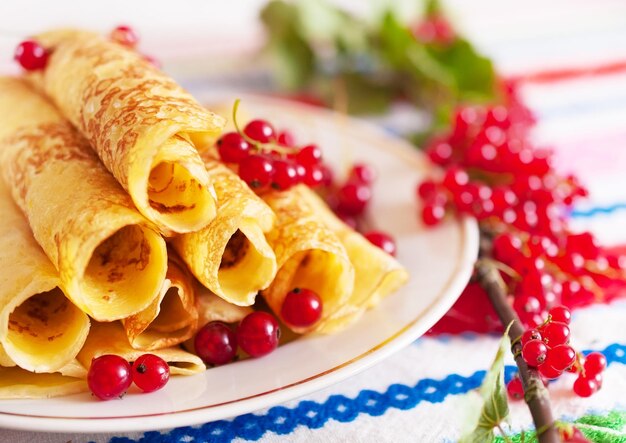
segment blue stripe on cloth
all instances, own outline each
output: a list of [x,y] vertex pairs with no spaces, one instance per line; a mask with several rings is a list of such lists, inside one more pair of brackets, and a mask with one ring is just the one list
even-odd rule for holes
[[610,214],[617,211],[626,209],[626,203],[618,203],[607,206],[598,206],[592,207],[585,209],[575,209],[570,212],[570,216],[573,218],[590,218],[602,214]]
[[[137,441],[122,436],[111,439],[111,443],[185,443],[190,441],[212,443],[229,442],[236,438],[257,441],[268,431],[282,436],[291,433],[299,426],[315,429],[321,428],[331,419],[344,423],[354,421],[360,413],[375,416],[383,415],[390,408],[405,410],[411,409],[422,402],[441,403],[448,395],[463,394],[479,387],[487,371],[480,370],[468,376],[451,374],[441,380],[429,379],[419,380],[415,386],[392,384],[382,393],[371,390],[362,390],[354,399],[341,395],[332,395],[323,403],[305,400],[293,408],[278,406],[270,408],[267,413],[262,415],[250,414],[241,415],[232,420],[221,420],[205,424],[199,427],[182,427],[165,434],[158,432],[147,432]],[[609,364],[616,363],[626,364],[626,345],[612,344],[603,350]],[[505,366],[505,378],[508,382],[518,369],[514,366]],[[584,351],[585,355],[592,351]]]

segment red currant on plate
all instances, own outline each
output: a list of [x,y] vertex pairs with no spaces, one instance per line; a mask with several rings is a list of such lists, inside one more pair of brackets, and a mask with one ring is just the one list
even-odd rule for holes
[[239,177],[243,180],[254,190],[260,190],[268,187],[271,183],[274,171],[273,162],[270,158],[262,155],[255,154],[244,158],[239,165]]
[[280,329],[277,321],[272,315],[261,311],[256,311],[246,316],[241,322],[237,330],[237,340],[241,349],[253,357],[261,357],[273,351],[277,347],[280,334]]
[[322,301],[318,294],[309,289],[303,288],[295,288],[287,294],[283,302],[281,309],[281,316],[284,321],[289,324],[296,327],[307,327],[316,323],[321,317],[323,308]]
[[297,163],[302,165],[306,167],[316,165],[321,162],[322,156],[322,152],[320,148],[315,144],[311,144],[303,147],[296,153],[295,158]]
[[17,46],[14,54],[14,58],[21,66],[25,71],[34,71],[43,69],[46,67],[49,55],[46,49],[37,42],[33,40],[27,40],[22,42]]
[[444,206],[435,203],[424,205],[422,209],[421,216],[423,223],[428,226],[432,226],[437,224],[442,221],[445,216],[445,210]]
[[238,133],[234,132],[230,132],[223,135],[217,142],[217,147],[221,160],[226,163],[239,163],[249,155],[250,147],[249,143]]
[[544,363],[545,364],[541,364],[538,368],[539,372],[544,378],[549,380],[554,379],[555,379],[561,376],[562,372],[554,368],[548,364]]
[[523,358],[529,366],[536,367],[542,364],[546,359],[548,348],[542,341],[538,340],[530,340],[523,346],[522,351],[522,356]]
[[132,378],[134,383],[144,392],[153,392],[160,389],[166,385],[169,380],[170,372],[167,362],[160,357],[153,354],[144,354],[136,359],[132,366]]
[[377,174],[373,167],[364,163],[358,163],[354,164],[350,172],[350,178],[362,183],[367,184],[372,184],[376,180]]
[[368,185],[356,182],[348,182],[338,190],[338,208],[339,212],[351,215],[360,215],[365,209],[372,196],[371,190]]
[[194,345],[196,353],[205,363],[213,365],[221,365],[232,361],[236,355],[237,349],[237,337],[233,330],[225,323],[218,321],[214,321],[208,323],[199,330],[196,335],[194,341]]
[[261,119],[257,119],[249,122],[245,127],[243,131],[245,135],[246,135],[251,139],[261,143],[267,143],[273,141],[275,137],[275,133],[274,129],[271,124],[266,121]]
[[437,184],[432,180],[428,179],[419,183],[416,189],[416,192],[419,197],[424,200],[428,200],[429,199],[436,194],[437,190]]
[[272,188],[279,190],[285,190],[290,188],[299,182],[299,179],[297,169],[294,163],[288,160],[274,160],[273,164],[274,168],[274,172],[272,180]]
[[108,400],[120,397],[125,393],[132,383],[131,368],[130,364],[123,358],[117,355],[110,354],[106,354],[93,359],[90,366],[87,379],[88,385],[92,393],[101,400]]
[[114,28],[110,35],[111,40],[117,43],[128,47],[133,48],[138,45],[139,39],[137,34],[131,27],[122,25]]
[[396,256],[396,244],[393,238],[389,235],[381,231],[371,231],[364,234],[364,237],[373,244],[392,256]]

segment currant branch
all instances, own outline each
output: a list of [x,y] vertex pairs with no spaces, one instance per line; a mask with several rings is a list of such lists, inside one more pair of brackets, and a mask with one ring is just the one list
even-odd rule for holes
[[485,247],[489,242],[489,237],[481,233],[481,256],[475,265],[476,275],[480,284],[486,292],[503,326],[513,322],[509,330],[509,335],[512,345],[511,349],[518,367],[525,394],[524,398],[530,410],[537,433],[538,441],[542,443],[559,443],[560,439],[551,410],[549,394],[537,369],[529,367],[521,354],[522,346],[520,338],[524,332],[522,324],[507,298],[507,288],[500,275],[496,262],[486,258]]

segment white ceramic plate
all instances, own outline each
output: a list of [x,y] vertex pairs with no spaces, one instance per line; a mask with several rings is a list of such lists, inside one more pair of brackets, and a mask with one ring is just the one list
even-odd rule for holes
[[130,394],[121,401],[98,402],[86,394],[43,400],[22,400],[0,401],[0,427],[28,430],[79,432],[118,432],[168,428],[201,423],[234,416],[281,403],[333,384],[369,367],[414,341],[432,326],[454,303],[469,278],[478,248],[477,224],[469,220],[459,221],[452,220],[435,229],[426,229],[419,224],[414,193],[416,181],[428,170],[425,161],[409,144],[367,124],[324,110],[268,98],[248,97],[243,100],[241,117],[265,117],[280,127],[291,128],[299,142],[315,142],[322,146],[326,157],[338,170],[354,161],[364,161],[375,166],[379,174],[370,211],[374,226],[394,234],[399,248],[398,258],[409,270],[411,279],[408,285],[385,300],[348,329],[334,335],[305,337],[283,346],[267,357],[243,361],[211,369],[200,375],[175,378],[161,391],[148,395]]

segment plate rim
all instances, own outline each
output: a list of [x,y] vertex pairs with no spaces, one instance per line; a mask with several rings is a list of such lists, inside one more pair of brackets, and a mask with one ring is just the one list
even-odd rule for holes
[[[466,217],[454,221],[459,224],[462,242],[461,255],[446,284],[424,311],[397,331],[370,349],[351,359],[310,377],[267,391],[222,403],[169,412],[117,417],[64,417],[33,415],[0,411],[0,428],[27,431],[90,433],[111,433],[136,432],[194,425],[232,417],[266,408],[299,398],[338,383],[371,367],[407,346],[421,336],[445,314],[458,298],[471,275],[478,250],[479,234],[477,223],[473,218]],[[414,164],[416,168],[425,168],[425,159],[407,141],[371,123],[324,108],[260,94],[241,94],[245,100],[268,102],[309,113],[315,113],[326,119],[341,119],[346,122],[348,127],[371,133],[376,139],[392,139],[393,143],[386,147],[393,155],[399,156]]]

